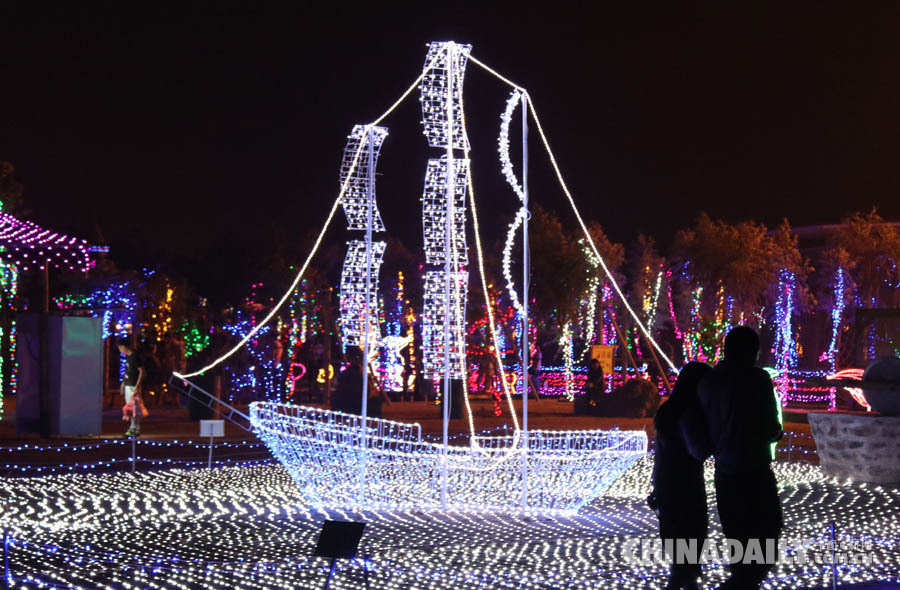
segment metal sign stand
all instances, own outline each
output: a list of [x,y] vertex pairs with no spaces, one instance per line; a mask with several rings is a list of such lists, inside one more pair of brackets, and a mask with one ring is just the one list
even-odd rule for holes
[[208,468],[212,468],[213,441],[214,437],[224,437],[224,420],[200,420],[200,436],[209,436]]

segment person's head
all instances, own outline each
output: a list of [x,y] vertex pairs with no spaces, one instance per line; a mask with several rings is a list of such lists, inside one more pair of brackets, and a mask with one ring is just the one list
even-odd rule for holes
[[600,363],[598,359],[594,358],[589,361],[588,367],[589,371],[594,371],[600,368]]
[[726,336],[724,349],[725,359],[743,367],[750,367],[754,365],[758,356],[760,344],[760,340],[756,331],[747,326],[739,326],[732,329]]
[[679,416],[685,409],[698,402],[698,386],[703,377],[711,370],[710,366],[702,362],[689,362],[681,369],[668,400],[662,407],[668,408],[664,411],[658,411],[654,420],[654,426],[657,432],[672,432]]
[[348,363],[352,366],[362,366],[362,349],[355,346],[351,346],[346,349],[345,357]]
[[118,338],[117,341],[117,347],[122,355],[127,356],[133,353],[134,351],[129,339],[125,338]]
[[681,398],[696,398],[698,386],[701,380],[712,368],[707,363],[693,361],[686,364],[681,370],[673,387],[670,399]]

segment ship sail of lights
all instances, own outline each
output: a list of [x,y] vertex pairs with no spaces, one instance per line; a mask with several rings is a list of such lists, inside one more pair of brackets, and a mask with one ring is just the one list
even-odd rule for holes
[[[461,381],[471,437],[467,446],[448,445],[449,412],[445,410],[443,444],[422,441],[419,426],[291,405],[257,402],[251,405],[251,421],[256,432],[291,475],[310,505],[326,508],[442,509],[574,512],[600,494],[647,451],[647,435],[641,431],[553,431],[527,429],[527,399],[523,398],[521,429],[508,384],[503,385],[515,426],[510,436],[478,437],[463,378]],[[524,335],[528,332],[527,296],[518,297],[510,273],[513,240],[520,226],[527,245],[528,192],[527,177],[527,120],[533,120],[562,189],[576,215],[589,252],[638,327],[669,366],[673,366],[623,296],[586,227],[565,184],[528,92],[471,56],[471,46],[448,42],[429,43],[423,72],[388,111],[370,124],[355,126],[348,139],[341,166],[341,189],[313,248],[286,295],[233,349],[200,371],[210,369],[233,354],[277,313],[305,272],[339,206],[343,204],[350,230],[365,230],[367,239],[351,241],[342,276],[341,310],[344,345],[367,346],[382,339],[376,311],[378,273],[386,243],[371,241],[372,232],[386,231],[375,201],[375,166],[388,130],[378,126],[417,87],[420,91],[423,131],[429,147],[443,152],[428,160],[422,203],[426,261],[423,324],[423,358],[426,375],[444,381],[443,396],[451,396],[450,380],[465,376],[465,314],[469,282],[469,255],[466,243],[467,197],[476,241],[477,266],[486,301],[488,296],[475,202],[463,93],[465,66],[473,62],[513,88],[500,119],[499,168],[521,205],[507,236],[503,264],[506,283],[522,319]],[[522,177],[517,179],[510,156],[510,127],[517,104],[522,110]],[[491,340],[500,341],[492,321]],[[520,354],[521,362],[527,366],[528,354]],[[522,274],[528,276],[527,260]]]

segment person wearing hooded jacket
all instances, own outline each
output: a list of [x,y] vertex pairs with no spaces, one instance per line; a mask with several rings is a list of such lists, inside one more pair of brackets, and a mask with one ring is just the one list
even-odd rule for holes
[[[692,361],[681,370],[668,401],[661,405],[655,417],[656,445],[653,473],[653,491],[647,501],[657,512],[662,540],[674,549],[680,542],[695,547],[698,558],[707,534],[707,503],[704,479],[703,462],[710,452],[696,390],[701,380],[711,369],[708,364]],[[699,588],[700,563],[678,563],[677,554],[668,556],[671,568],[666,590]]]

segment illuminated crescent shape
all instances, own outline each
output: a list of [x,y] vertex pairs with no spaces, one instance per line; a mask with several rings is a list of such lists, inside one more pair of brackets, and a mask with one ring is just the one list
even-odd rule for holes
[[501,125],[498,140],[498,149],[502,172],[508,183],[516,194],[521,202],[525,201],[524,191],[515,174],[509,152],[509,132],[513,113],[517,105],[521,103],[521,94],[518,90],[514,90],[507,101],[506,107],[501,117]]
[[527,214],[527,210],[524,207],[519,209],[514,220],[510,223],[503,251],[502,262],[502,269],[506,283],[506,287],[511,301],[515,309],[520,313],[524,313],[524,309],[516,291],[510,270],[512,249],[516,233],[519,228],[522,224]]

